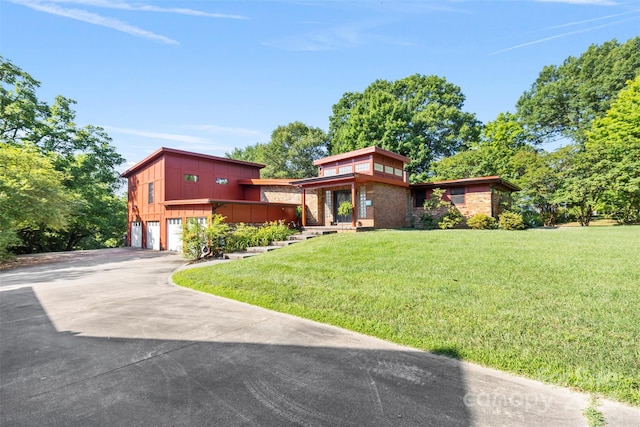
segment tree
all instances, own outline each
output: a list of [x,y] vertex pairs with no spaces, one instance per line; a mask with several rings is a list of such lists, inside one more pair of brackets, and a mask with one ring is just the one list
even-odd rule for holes
[[604,116],[619,92],[625,85],[627,81],[633,79],[640,74],[640,36],[621,44],[614,40],[599,45],[592,45],[579,57],[569,57],[559,66],[552,65],[544,67],[530,89],[522,95],[517,104],[517,113],[537,142],[551,141],[560,138],[568,138],[580,144],[584,143],[586,130],[590,129],[593,120]]
[[516,203],[523,211],[527,211],[530,205],[539,214],[542,224],[546,226],[554,225],[558,219],[562,202],[558,200],[557,193],[561,185],[560,172],[562,167],[563,149],[553,153],[542,151],[520,151],[515,154],[512,160],[514,166],[521,176],[516,182],[523,190],[515,194],[519,197]]
[[463,112],[462,108],[465,98],[459,87],[447,82],[445,78],[416,74],[396,81],[376,80],[361,93],[347,92],[333,107],[329,132],[331,154],[337,154],[374,145],[408,157],[412,160],[407,169],[414,181],[425,177],[433,160],[452,155],[477,140],[481,127],[474,114]]
[[627,223],[640,221],[640,76],[638,76],[623,89],[605,116],[594,121],[592,128],[587,134],[585,147],[593,166],[594,179],[600,180],[605,188],[603,198],[612,208],[613,214],[619,221]]
[[50,158],[42,155],[33,146],[17,147],[6,144],[0,144],[0,260],[8,257],[10,248],[21,243],[18,237],[18,230],[28,227],[43,227],[53,230],[62,230],[67,224],[72,197],[66,190],[62,184],[64,174],[55,170]]
[[266,166],[261,172],[262,178],[305,178],[315,176],[318,169],[313,165],[314,161],[327,155],[327,134],[321,129],[312,127],[297,121],[284,126],[279,126],[272,132],[270,142],[265,144],[261,143],[241,149],[236,148],[233,152],[225,154],[230,158],[266,164]]
[[70,207],[65,229],[49,229],[46,224],[38,223],[25,224],[17,234],[23,238],[22,246],[17,249],[21,252],[44,251],[109,246],[119,243],[126,228],[122,199],[114,193],[124,184],[116,169],[125,160],[111,144],[111,140],[102,128],[91,126],[79,127],[74,123],[75,111],[71,108],[75,101],[61,96],[56,97],[53,104],[49,105],[39,100],[35,94],[40,83],[11,62],[0,57],[0,77],[2,85],[0,92],[0,143],[24,149],[28,147],[35,148],[43,156],[48,157],[55,170],[61,173],[61,183],[71,197],[68,201]]
[[444,158],[432,165],[433,180],[439,180],[458,179],[498,175],[506,179],[515,180],[520,179],[520,174],[513,162],[514,155],[520,151],[529,152],[534,151],[533,147],[528,144],[528,137],[523,127],[511,113],[500,113],[496,120],[486,124],[482,131],[480,141],[471,145],[468,150],[458,152],[452,156]]

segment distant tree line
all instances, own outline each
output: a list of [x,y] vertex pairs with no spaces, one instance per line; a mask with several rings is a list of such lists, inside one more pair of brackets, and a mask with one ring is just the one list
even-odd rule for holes
[[[229,157],[267,164],[262,177],[295,177],[314,176],[313,160],[328,154],[338,154],[373,145],[407,156],[412,160],[407,168],[412,182],[499,175],[519,185],[523,190],[516,194],[516,204],[530,224],[552,225],[562,220],[575,219],[586,226],[596,211],[624,223],[640,222],[640,114],[638,89],[640,72],[640,37],[623,43],[614,40],[590,47],[578,57],[568,57],[562,64],[545,66],[536,80],[517,102],[514,112],[503,112],[494,120],[484,125],[471,113],[463,111],[464,97],[460,88],[437,76],[413,75],[396,81],[376,80],[362,92],[347,92],[333,107],[328,133],[297,122],[276,128],[270,141],[227,153]],[[560,148],[550,152],[541,147],[550,142],[562,143]]]

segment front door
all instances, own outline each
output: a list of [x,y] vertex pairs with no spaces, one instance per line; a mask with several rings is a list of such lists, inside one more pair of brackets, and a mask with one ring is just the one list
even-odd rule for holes
[[333,212],[336,222],[345,222],[352,223],[352,215],[341,215],[343,216],[338,215],[338,209],[341,203],[346,202],[351,202],[351,190],[342,190],[338,191],[334,191],[334,212]]

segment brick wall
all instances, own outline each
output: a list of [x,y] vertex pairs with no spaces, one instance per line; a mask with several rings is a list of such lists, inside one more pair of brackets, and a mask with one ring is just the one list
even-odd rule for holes
[[484,191],[468,191],[465,195],[465,205],[456,205],[456,208],[467,218],[477,214],[484,214],[488,216],[492,216],[492,198],[491,189]]
[[376,228],[394,228],[407,226],[407,211],[409,196],[409,190],[403,187],[394,186],[380,183],[374,183],[372,191],[367,190],[367,198],[371,197],[372,203],[373,216]]
[[301,204],[301,190],[299,187],[274,185],[272,186],[261,186],[260,199],[262,202],[281,203],[286,203]]

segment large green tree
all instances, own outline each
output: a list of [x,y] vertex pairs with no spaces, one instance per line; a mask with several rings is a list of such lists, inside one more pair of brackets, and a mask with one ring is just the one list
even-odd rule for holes
[[116,169],[125,159],[117,153],[107,133],[99,127],[89,126],[80,127],[75,124],[75,112],[72,107],[76,102],[62,96],[57,96],[51,105],[39,100],[36,93],[40,83],[24,71],[6,59],[0,57],[0,143],[26,150],[28,146],[35,148],[43,156],[49,158],[54,168],[62,174],[61,183],[71,197],[69,214],[66,219],[67,228],[52,230],[44,223],[30,223],[21,227],[18,234],[22,239],[22,244],[15,249],[20,252],[62,250],[117,245],[126,229],[126,220],[122,200],[116,193],[123,183]]
[[479,142],[471,144],[468,150],[460,151],[452,156],[446,157],[436,162],[432,166],[433,179],[438,180],[456,179],[498,175],[506,179],[515,180],[519,179],[523,171],[514,164],[513,159],[516,153],[520,151],[530,152],[535,150],[528,143],[528,137],[523,127],[511,113],[500,113],[496,120],[486,124],[482,131],[481,137]]
[[301,122],[297,121],[283,126],[279,126],[272,132],[270,141],[266,143],[258,143],[242,149],[235,148],[231,153],[226,153],[227,157],[239,160],[250,161],[265,164],[265,168],[261,172],[262,178],[304,178],[317,176],[317,168],[313,165],[314,161],[322,157],[326,156],[328,141],[326,133],[321,129],[309,126]]
[[559,138],[567,138],[580,144],[584,144],[586,131],[590,129],[593,120],[604,116],[619,92],[625,85],[627,81],[633,79],[640,74],[640,36],[621,44],[614,40],[598,45],[592,45],[578,57],[569,56],[560,66],[552,65],[544,67],[530,89],[522,95],[517,104],[517,113],[520,118],[536,141],[541,143],[555,140]]
[[432,161],[458,152],[477,140],[481,129],[480,124],[475,115],[462,110],[465,98],[459,87],[448,82],[442,77],[416,74],[396,81],[376,80],[361,93],[347,92],[333,107],[329,132],[331,154],[337,154],[374,145],[409,157],[411,161],[407,168],[413,180],[425,179]]
[[18,147],[7,144],[0,144],[0,260],[7,258],[11,247],[21,244],[18,235],[19,230],[29,227],[35,228],[42,227],[52,230],[63,230],[67,225],[70,212],[70,205],[73,197],[62,184],[65,175],[55,169],[50,158],[41,154],[38,150],[31,146]]
[[638,76],[623,89],[605,116],[594,121],[592,130],[587,133],[585,148],[592,166],[594,178],[599,180],[604,188],[603,198],[610,206],[615,217],[622,222],[640,222],[640,76]]

